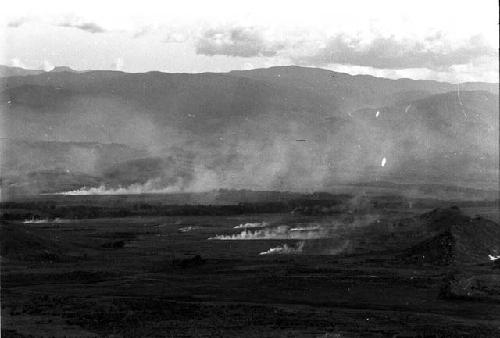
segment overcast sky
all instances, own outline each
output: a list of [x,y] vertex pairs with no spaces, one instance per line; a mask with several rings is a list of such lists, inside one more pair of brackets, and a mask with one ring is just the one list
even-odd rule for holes
[[157,70],[168,72],[188,72],[223,71],[267,67],[277,65],[297,65],[318,67],[355,74],[361,73],[394,78],[434,79],[454,82],[463,81],[481,81],[498,82],[498,0],[366,1],[278,1],[272,0],[235,1],[146,1],[123,1],[95,0],[58,1],[15,0],[2,5],[0,36],[0,64],[37,69],[63,65],[78,69],[112,69],[134,72]]

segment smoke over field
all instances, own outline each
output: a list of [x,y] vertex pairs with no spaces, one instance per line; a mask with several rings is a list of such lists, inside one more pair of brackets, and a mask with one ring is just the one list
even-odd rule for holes
[[217,235],[214,237],[208,238],[214,240],[259,240],[282,239],[291,239],[300,240],[313,239],[326,238],[333,235],[326,229],[319,228],[314,230],[302,231],[292,231],[289,226],[277,226],[279,227],[268,228],[260,230],[245,230],[238,234],[228,235]]
[[351,239],[355,233],[359,237],[359,231],[365,228],[369,228],[378,223],[379,216],[375,215],[363,215],[349,220],[335,219],[336,218],[324,219],[317,223],[298,223],[291,225],[269,224],[265,222],[259,223],[250,223],[242,224],[232,229],[245,229],[239,233],[215,235],[207,240],[230,241],[287,241],[280,245],[258,253],[261,255],[281,255],[292,254],[297,255],[301,254],[314,255],[335,255],[343,253],[352,249],[353,244]]
[[500,337],[500,144],[498,62],[498,1],[402,1],[229,1],[14,0],[2,2],[0,13],[0,64],[0,88],[0,337],[325,337]]
[[234,227],[234,229],[239,229],[244,228],[242,229],[253,228],[261,228],[265,227],[269,225],[268,223],[264,222],[258,223],[260,222],[255,222],[253,223],[247,223],[241,224],[237,226]]
[[303,248],[305,244],[305,242],[303,241],[299,241],[296,246],[289,246],[287,243],[282,246],[271,248],[267,251],[265,251],[258,254],[260,255],[273,255],[280,254],[278,255],[285,254],[298,254],[302,253]]
[[[195,74],[187,75],[110,73],[106,72],[41,74],[30,77],[6,78],[1,100],[3,133],[2,146],[2,188],[7,193],[127,194],[207,191],[217,189],[238,189],[299,191],[326,190],[335,185],[384,180],[401,183],[434,183],[485,188],[498,184],[498,98],[495,85],[463,85],[458,96],[454,85],[413,81],[401,82],[377,78],[366,81],[363,77],[298,67],[277,67],[263,70],[222,74]],[[57,175],[72,174],[70,189],[47,183],[45,177],[31,183],[29,176],[44,170]],[[126,175],[115,175],[117,166],[131,168]],[[152,171],[150,159],[157,160],[156,171]],[[367,92],[375,93],[375,87],[379,93],[368,99]],[[336,93],[342,88],[346,89],[341,97]],[[304,80],[312,86],[305,91]],[[418,96],[409,94],[418,89]],[[287,77],[288,81],[275,80]]]

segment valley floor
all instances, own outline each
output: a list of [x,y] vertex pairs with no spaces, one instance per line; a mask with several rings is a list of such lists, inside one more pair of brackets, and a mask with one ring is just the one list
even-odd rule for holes
[[[500,270],[487,263],[456,266],[415,265],[398,260],[398,248],[384,251],[378,251],[380,242],[366,240],[363,250],[332,255],[258,255],[270,248],[292,241],[279,240],[220,241],[207,239],[220,233],[239,233],[234,226],[248,222],[293,222],[291,215],[270,215],[218,217],[158,217],[84,220],[29,225],[30,233],[43,235],[63,247],[71,245],[64,255],[36,259],[19,257],[2,259],[2,337],[310,337],[500,337],[500,288]],[[482,290],[479,296],[451,296],[444,291],[451,274],[479,279]],[[315,217],[301,217],[300,222],[316,222]]]

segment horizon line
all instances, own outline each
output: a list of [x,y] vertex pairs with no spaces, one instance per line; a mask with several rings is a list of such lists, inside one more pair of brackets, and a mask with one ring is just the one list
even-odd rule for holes
[[[215,72],[211,71],[201,72],[170,72],[159,70],[151,70],[140,72],[134,72],[112,69],[85,69],[83,70],[70,67],[72,66],[64,65],[55,66],[50,70],[25,68],[16,66],[12,66],[0,64],[0,67],[4,67],[29,71],[38,71],[44,73],[49,73],[59,68],[69,68],[70,71],[59,71],[62,72],[69,72],[74,71],[75,73],[96,72],[116,72],[128,74],[145,74],[155,72],[166,74],[228,74],[234,72],[248,72],[258,70],[266,70],[274,68],[298,68],[319,70],[332,73],[346,75],[354,77],[368,77],[396,81],[404,80],[417,81],[423,81],[439,83],[446,83],[455,85],[475,83],[479,83],[495,85],[500,85],[500,82],[474,81],[456,82],[452,82],[429,79],[418,79],[405,77],[397,78],[391,78],[379,76],[375,76],[367,73],[354,74],[343,72],[339,72],[324,68],[312,66],[290,65],[279,65],[249,69],[234,69],[227,71]],[[27,75],[14,75],[12,76],[4,76],[6,77],[25,76]]]

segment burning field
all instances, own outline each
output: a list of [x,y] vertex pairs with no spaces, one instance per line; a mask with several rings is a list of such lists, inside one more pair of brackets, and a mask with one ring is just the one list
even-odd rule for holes
[[[271,247],[266,251],[260,252],[259,255],[269,255],[280,254],[278,255],[293,254],[324,255],[335,255],[346,252],[350,249],[350,241],[349,239],[356,229],[362,226],[370,226],[369,220],[374,219],[374,217],[364,217],[359,219],[353,220],[349,223],[343,223],[338,220],[332,219],[328,221],[320,223],[297,223],[291,226],[281,224],[273,225],[265,222],[259,223],[248,223],[244,225],[245,230],[237,233],[218,235],[208,238],[209,240],[230,241],[268,241],[275,242],[279,240],[286,242],[275,247]],[[242,228],[242,224],[233,228],[238,229]]]
[[0,17],[0,76],[0,264],[1,338],[61,337],[306,337],[315,338],[380,337],[500,337],[500,192],[498,46],[498,4],[493,1],[316,1],[248,1],[242,5],[233,1],[100,1],[46,1],[24,0],[2,2]]
[[241,336],[345,337],[374,336],[453,336],[490,337],[499,336],[500,270],[497,263],[500,252],[500,226],[488,218],[467,214],[459,207],[442,206],[438,209],[398,207],[359,208],[364,202],[353,207],[353,199],[346,199],[347,210],[359,210],[328,215],[302,215],[295,213],[271,213],[210,216],[192,216],[186,215],[72,219],[32,216],[16,221],[3,221],[1,238],[2,272],[2,337],[55,336],[99,337],[104,336]]

